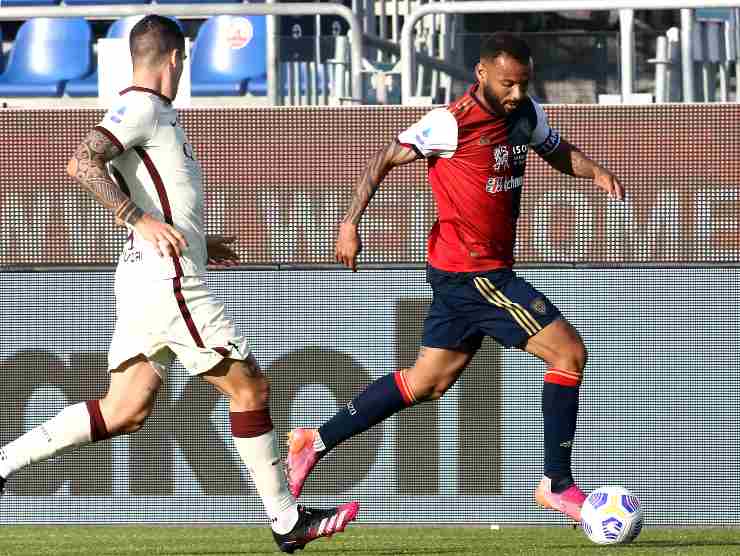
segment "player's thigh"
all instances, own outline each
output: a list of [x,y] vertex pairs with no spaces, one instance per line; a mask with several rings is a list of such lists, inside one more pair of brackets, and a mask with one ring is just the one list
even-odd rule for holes
[[462,351],[422,346],[413,367],[403,370],[402,373],[407,385],[416,401],[439,398],[456,382],[474,355],[474,352]]
[[199,277],[183,277],[179,282],[177,301],[170,309],[167,328],[162,334],[162,340],[176,355],[189,374],[194,376],[210,372],[217,368],[225,368],[231,365],[223,362],[227,360],[240,360],[247,369],[247,374],[258,368],[250,352],[250,348],[245,336],[240,333],[235,324],[227,315],[225,306]]
[[107,394],[100,402],[101,412],[110,431],[116,431],[129,425],[141,424],[151,412],[159,389],[163,380],[143,354],[130,359],[111,371],[110,376],[110,382]]
[[468,317],[484,334],[493,338],[504,347],[521,347],[561,317],[560,311],[547,297],[526,280],[509,269],[501,269],[478,274],[472,278],[470,285],[477,297],[478,303],[473,304]]
[[586,348],[578,332],[568,321],[561,317],[548,325],[535,335],[527,339],[521,349],[539,358],[552,367],[580,373],[585,366],[587,358]]
[[225,358],[208,371],[201,374],[202,379],[212,385],[231,400],[231,410],[242,411],[249,411],[262,409],[268,406],[269,398],[269,383],[267,377],[263,374],[255,357],[250,353],[246,359],[240,360]]

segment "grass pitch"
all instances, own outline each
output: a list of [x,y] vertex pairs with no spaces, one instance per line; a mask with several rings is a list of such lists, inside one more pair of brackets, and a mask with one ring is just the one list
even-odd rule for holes
[[[354,525],[348,531],[329,540],[323,539],[311,543],[300,555],[321,554],[365,556],[419,555],[424,556],[523,555],[680,555],[740,555],[740,529],[727,528],[645,529],[634,544],[614,547],[602,547],[591,544],[580,531],[565,527],[505,528],[498,530],[468,527],[422,528],[389,528]],[[11,556],[146,555],[193,556],[274,555],[279,554],[268,529],[252,527],[165,527],[131,526],[0,526],[0,556]]]

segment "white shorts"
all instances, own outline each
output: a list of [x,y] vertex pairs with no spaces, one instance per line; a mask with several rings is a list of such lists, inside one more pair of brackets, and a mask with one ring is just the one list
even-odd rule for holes
[[108,357],[108,368],[112,371],[128,360],[141,354],[146,357],[163,380],[170,365],[176,356],[191,375],[197,375],[209,371],[225,358],[244,360],[249,356],[250,350],[246,338],[239,333],[234,324],[225,314],[224,305],[207,287],[200,277],[194,276],[152,281],[132,279],[129,273],[116,273],[115,290],[117,319]]

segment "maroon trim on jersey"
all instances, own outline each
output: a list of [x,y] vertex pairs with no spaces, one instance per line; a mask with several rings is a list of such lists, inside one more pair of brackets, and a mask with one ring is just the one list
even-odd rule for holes
[[137,86],[131,86],[119,92],[119,95],[123,95],[127,93],[132,91],[145,92],[152,94],[158,97],[166,103],[171,104],[172,100],[159,92],[155,90],[143,87]]
[[170,225],[173,225],[172,213],[167,194],[163,181],[153,161],[146,151],[142,147],[138,146],[134,148],[134,149],[143,161],[148,171],[157,191],[162,208],[164,218],[166,223]]
[[226,358],[228,358],[230,354],[230,350],[224,347],[215,347],[212,349],[221,355]]
[[201,348],[205,348],[205,346],[195,324],[191,314],[187,306],[182,290],[182,285],[180,277],[175,277],[173,280],[173,290],[181,313],[185,321],[187,327],[197,347]]
[[[146,151],[142,147],[138,146],[133,148],[137,153],[144,163],[156,188],[162,209],[165,222],[170,225],[173,225],[173,221],[171,208],[163,181],[153,161]],[[183,271],[178,257],[172,256],[173,263],[177,277],[183,276]]]
[[115,135],[110,131],[104,127],[97,125],[93,129],[98,131],[104,135],[114,143],[122,152],[126,150],[121,143]]

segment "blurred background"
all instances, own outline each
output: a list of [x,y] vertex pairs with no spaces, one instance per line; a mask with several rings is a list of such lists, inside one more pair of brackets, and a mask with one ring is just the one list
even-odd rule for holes
[[[208,12],[208,3],[194,2],[203,15],[193,15],[192,10],[174,8],[171,0],[152,5],[146,0],[106,0],[100,10],[90,6],[96,0],[2,0],[0,14],[1,51],[0,56],[0,99],[11,106],[35,106],[34,99],[45,98],[43,106],[93,106],[99,94],[99,57],[103,43],[125,43],[128,32],[139,16],[116,17],[105,14],[118,4],[140,5],[158,11],[172,9],[192,47],[190,88],[193,106],[211,105],[423,104],[448,102],[468,87],[482,36],[501,29],[523,34],[534,50],[536,73],[532,94],[543,103],[649,103],[653,102],[737,100],[738,25],[736,8],[683,10],[592,10],[518,13],[516,1],[506,13],[463,13],[466,2],[441,2],[461,6],[460,13],[433,13],[416,20],[410,36],[413,58],[410,72],[403,70],[401,31],[411,12],[432,6],[436,2],[413,2],[409,0],[344,0],[359,27],[361,51],[349,32],[351,21],[342,13],[311,14],[311,8],[292,15],[289,2],[262,6],[282,5],[281,15],[225,15]],[[87,9],[87,18],[37,18],[48,6],[56,6],[55,15],[63,15],[73,9]],[[407,99],[403,99],[402,79],[408,79]],[[334,5],[315,1],[316,10]]]

